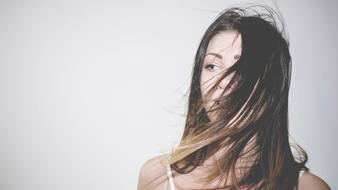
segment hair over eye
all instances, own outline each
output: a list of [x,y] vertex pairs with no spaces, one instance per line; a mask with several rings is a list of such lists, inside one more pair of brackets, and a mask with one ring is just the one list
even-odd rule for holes
[[240,59],[240,55],[234,55],[234,59]]

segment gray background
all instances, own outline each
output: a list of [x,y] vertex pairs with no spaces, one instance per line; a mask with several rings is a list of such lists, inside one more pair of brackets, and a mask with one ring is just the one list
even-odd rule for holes
[[[164,153],[177,143],[183,130],[184,114],[187,99],[185,95],[191,76],[193,58],[203,33],[219,12],[231,4],[247,2],[257,2],[272,5],[272,1],[231,1],[223,0],[205,1],[201,0],[149,1],[0,1],[0,190],[43,190],[136,189],[138,173],[142,163],[154,156]],[[337,17],[337,1],[284,0],[277,3],[283,15],[290,38],[290,48],[293,61],[293,69],[290,96],[290,134],[309,154],[308,165],[314,173],[324,179],[334,189],[338,189],[337,176],[337,126],[338,122],[337,97],[337,89],[334,83],[337,79]]]

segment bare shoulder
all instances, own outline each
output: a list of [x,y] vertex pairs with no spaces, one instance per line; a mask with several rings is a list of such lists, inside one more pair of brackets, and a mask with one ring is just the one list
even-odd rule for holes
[[139,172],[138,181],[138,185],[137,190],[154,190],[161,189],[161,190],[165,189],[166,172],[165,168],[166,162],[166,154],[162,154],[164,155],[159,155],[151,158],[147,160],[143,163]]
[[310,172],[304,172],[302,176],[300,177],[299,182],[299,186],[298,184],[299,190],[331,190],[331,189],[327,183],[322,179],[318,176]]

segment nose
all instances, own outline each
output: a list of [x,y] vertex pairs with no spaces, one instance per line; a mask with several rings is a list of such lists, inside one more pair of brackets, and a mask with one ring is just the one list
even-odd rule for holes
[[[220,81],[222,82],[217,86],[217,88],[222,90],[222,89],[226,88],[228,84],[230,81],[228,80],[224,81]],[[231,85],[228,87],[231,88]]]
[[[221,89],[225,89],[233,77],[234,75],[234,73],[230,73],[229,75],[222,79],[224,80],[220,81],[218,88]],[[227,87],[230,88],[231,88],[231,86]]]

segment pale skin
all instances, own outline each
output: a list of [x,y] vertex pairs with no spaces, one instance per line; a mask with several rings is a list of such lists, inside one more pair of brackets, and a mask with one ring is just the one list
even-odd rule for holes
[[[235,63],[239,59],[241,52],[241,35],[235,32],[222,32],[215,35],[210,41],[207,48],[201,75],[201,85],[202,95],[219,79],[220,73]],[[168,180],[163,180],[163,182],[155,185],[147,182],[159,176],[166,176],[166,172],[165,167],[167,155],[159,155],[144,162],[139,172],[137,190],[164,190],[169,189]],[[177,190],[192,188],[203,188],[204,186],[196,180],[203,172],[203,168],[209,164],[213,164],[218,158],[220,154],[216,154],[209,158],[205,162],[190,173],[182,175],[173,171],[173,178],[175,186]],[[300,177],[298,185],[299,190],[331,190],[328,184],[318,176],[310,172],[304,172],[304,174]],[[212,95],[212,99],[218,96],[229,81],[232,75],[224,79],[217,90]],[[210,108],[212,102],[205,104],[206,108]],[[214,118],[212,114],[207,116],[212,120]],[[216,186],[208,186],[207,188],[214,187]]]

